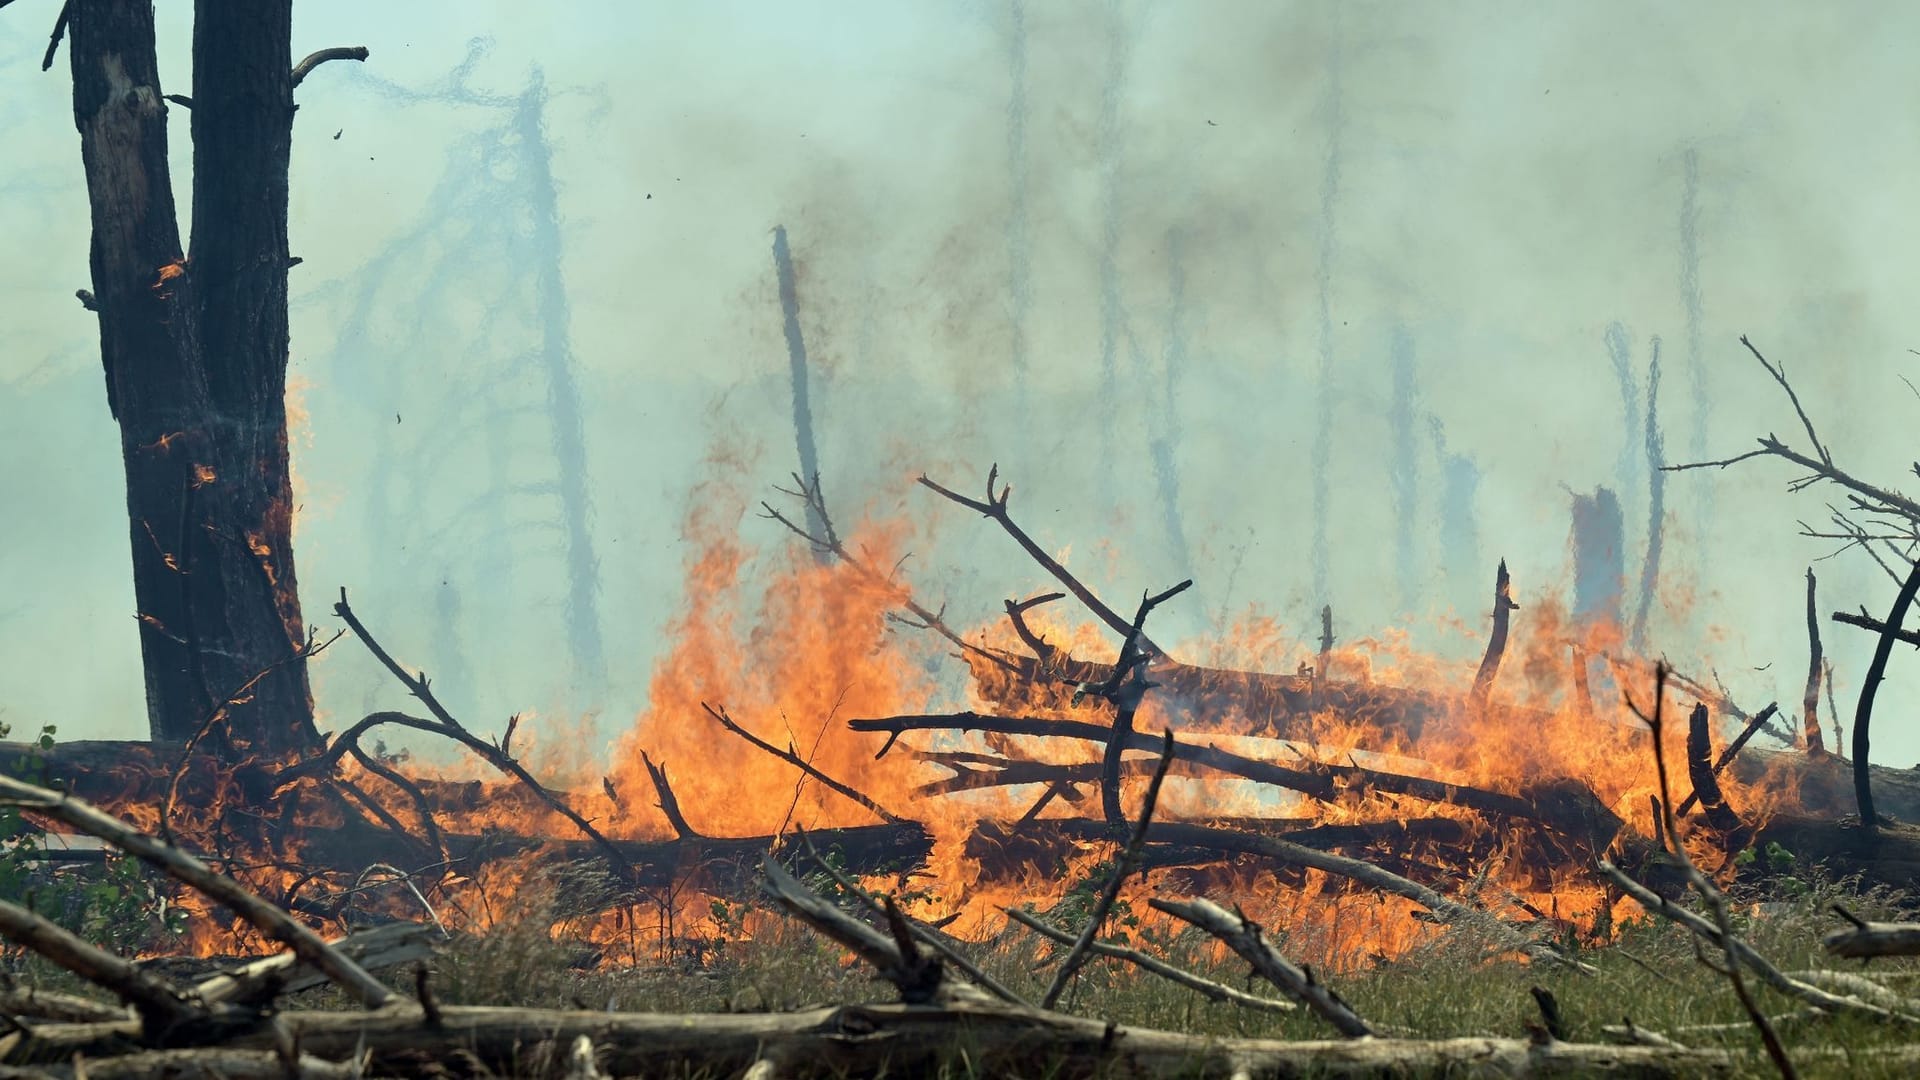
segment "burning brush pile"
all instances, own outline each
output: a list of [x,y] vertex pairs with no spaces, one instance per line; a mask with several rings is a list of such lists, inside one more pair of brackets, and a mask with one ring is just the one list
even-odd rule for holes
[[[443,709],[425,676],[399,664],[342,596],[334,611],[429,714],[372,713],[299,762],[219,762],[188,746],[73,744],[11,751],[17,763],[220,865],[318,926],[428,917],[445,929],[486,932],[506,896],[559,865],[594,888],[571,888],[571,932],[603,963],[648,964],[701,956],[715,905],[755,894],[763,855],[793,852],[801,836],[869,890],[900,896],[904,915],[964,941],[1002,934],[1010,916],[1041,917],[1108,876],[1157,772],[1167,777],[1120,899],[1142,914],[1158,894],[1230,896],[1250,917],[1288,926],[1292,948],[1328,971],[1347,970],[1468,928],[1497,953],[1543,957],[1580,938],[1603,940],[1619,918],[1640,910],[1624,888],[1593,870],[1603,857],[1662,896],[1685,890],[1682,863],[1670,856],[1650,711],[1688,716],[1662,734],[1692,864],[1719,878],[1782,871],[1781,853],[1896,884],[1920,865],[1920,846],[1895,829],[1868,841],[1841,821],[1849,768],[1822,749],[1812,691],[1803,726],[1784,724],[1775,705],[1748,714],[1722,693],[1622,651],[1616,626],[1572,622],[1546,604],[1520,615],[1503,562],[1494,581],[1491,631],[1477,667],[1451,665],[1375,642],[1341,646],[1324,611],[1318,652],[1284,673],[1192,665],[1153,639],[1152,614],[1191,583],[1147,595],[1125,614],[1100,599],[1019,527],[1005,485],[992,473],[979,500],[921,478],[926,489],[997,524],[1063,590],[1005,603],[1005,622],[961,633],[887,572],[901,555],[901,528],[867,524],[843,541],[815,484],[798,486],[795,512],[764,508],[805,541],[741,627],[743,547],[713,539],[690,568],[689,604],[653,684],[649,710],[623,739],[598,790],[554,791],[522,764],[513,720],[497,735],[479,735]],[[452,739],[488,769],[484,778],[432,777],[368,744],[397,730]],[[181,894],[188,952],[255,953],[271,946],[250,924]],[[932,711],[940,694],[906,628],[954,653],[966,668],[970,710]],[[1882,808],[1908,817],[1920,786],[1887,769]],[[1758,732],[1800,748],[1767,752],[1748,745]],[[1070,596],[1089,621],[1058,616]]]
[[[1606,941],[1622,917],[1657,911],[1813,1008],[1920,1022],[1894,1006],[1827,992],[1774,969],[1731,934],[1724,885],[1734,878],[1791,873],[1797,860],[1896,884],[1920,870],[1920,839],[1905,825],[1843,818],[1847,796],[1871,780],[1884,813],[1911,817],[1920,786],[1903,773],[1854,769],[1820,742],[1818,653],[1799,725],[1623,651],[1617,627],[1569,620],[1547,603],[1520,613],[1504,562],[1495,574],[1490,632],[1478,666],[1454,666],[1375,642],[1341,646],[1324,610],[1318,651],[1285,673],[1192,664],[1154,639],[1150,623],[1192,583],[1145,594],[1130,613],[1102,601],[1019,526],[996,472],[979,500],[921,478],[936,495],[992,521],[1062,590],[1005,602],[1005,622],[962,633],[887,571],[903,554],[900,527],[864,524],[842,540],[816,482],[789,492],[799,507],[765,512],[805,540],[743,621],[745,550],[730,540],[707,543],[691,570],[690,602],[643,714],[596,790],[554,790],[529,771],[513,719],[495,736],[472,731],[383,646],[342,594],[334,612],[428,714],[372,713],[298,761],[216,760],[193,745],[11,744],[12,772],[98,802],[116,818],[34,783],[0,779],[0,799],[53,863],[82,858],[54,838],[84,833],[168,876],[130,914],[162,916],[201,955],[287,952],[188,986],[165,981],[10,904],[0,904],[0,934],[130,1001],[134,1013],[93,1007],[0,1048],[7,1061],[65,1060],[127,1043],[256,1056],[298,1075],[424,1074],[420,1047],[447,1042],[511,1070],[537,1045],[541,1069],[590,1077],[609,1057],[640,1073],[671,1060],[760,1069],[774,1046],[794,1060],[832,1050],[842,1071],[901,1065],[900,1048],[946,1045],[956,1024],[1020,1062],[1040,1042],[1105,1062],[1116,1028],[1054,1011],[1062,992],[1094,953],[1132,961],[1215,999],[1266,1009],[1308,1008],[1349,1039],[1386,1034],[1318,981],[1449,938],[1481,955],[1585,970],[1578,946]],[[781,916],[803,921],[847,947],[900,989],[901,1004],[736,1020],[441,1007],[423,969],[410,1005],[365,970],[419,959],[425,937],[486,932],[524,912],[514,894],[564,878],[564,932],[590,964],[698,965],[715,933],[753,935]],[[1259,1045],[1129,1029],[1131,1062],[1254,1061],[1275,1074],[1332,1061],[1444,1070],[1467,1060],[1680,1072],[1713,1062],[1673,1045],[1601,1049],[1538,1039]],[[1258,997],[1170,967],[1122,939],[1152,925],[1198,927],[1296,1003]],[[1043,999],[1027,1001],[967,961],[968,943],[1031,932],[1056,944],[1054,976]],[[490,771],[484,779],[431,775],[381,748],[394,731],[451,739]],[[281,992],[330,980],[375,1012],[303,1014],[263,1029]],[[971,709],[936,712],[941,691],[913,644],[950,649],[963,664]],[[1879,949],[1920,929],[1862,924],[1848,948]],[[848,1026],[893,1032],[901,1043],[846,1042]],[[1263,938],[1263,924],[1285,928],[1286,958]],[[1719,923],[1674,903],[1691,890]],[[1789,748],[1762,752],[1749,743],[1760,732]],[[1060,617],[1070,596],[1087,619]]]

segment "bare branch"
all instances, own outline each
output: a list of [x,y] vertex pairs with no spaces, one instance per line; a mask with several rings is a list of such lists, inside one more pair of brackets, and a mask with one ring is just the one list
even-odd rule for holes
[[1062,962],[1041,1002],[1043,1008],[1052,1009],[1070,980],[1087,961],[1092,943],[1098,936],[1123,884],[1140,865],[1147,833],[1162,783],[1175,754],[1174,732],[1170,729],[1165,732],[1159,761],[1143,799],[1138,821],[1110,877],[1096,901],[1085,926]]
[[292,86],[297,88],[310,73],[323,63],[338,60],[365,61],[369,55],[369,50],[363,46],[355,47],[330,47],[315,51],[296,64],[292,70],[291,77]]

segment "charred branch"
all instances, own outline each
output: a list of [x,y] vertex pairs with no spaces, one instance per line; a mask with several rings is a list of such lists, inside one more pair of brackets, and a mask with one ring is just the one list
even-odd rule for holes
[[1807,754],[1815,756],[1823,755],[1825,751],[1819,716],[1819,694],[1823,672],[1823,653],[1817,614],[1817,582],[1811,566],[1806,571],[1807,592],[1806,619],[1809,642],[1809,665],[1802,704],[1802,728]]
[[1179,902],[1156,898],[1150,902],[1153,908],[1195,925],[1224,942],[1250,964],[1258,973],[1293,999],[1308,1007],[1347,1038],[1364,1038],[1376,1035],[1376,1030],[1331,989],[1320,982],[1309,967],[1299,967],[1284,958],[1265,941],[1263,928],[1239,912],[1230,912],[1204,899]]
[[[643,750],[642,761],[656,792],[659,801],[656,805],[666,817],[676,836],[682,839],[698,839],[701,834],[694,830],[684,817],[675,794],[670,787],[665,762],[656,765]],[[613,792],[610,780],[607,784],[610,796]]]
[[1837,611],[1830,614],[1831,621],[1864,629],[1880,634],[1889,634],[1899,642],[1920,647],[1920,631],[1896,627],[1862,613],[1854,613]]
[[1879,826],[1880,819],[1875,810],[1869,769],[1870,725],[1872,710],[1879,684],[1884,678],[1898,631],[1920,588],[1920,562],[1914,562],[1886,618],[1862,685],[1856,709],[1852,734],[1852,751],[1855,792],[1862,826],[1870,832]]
[[1469,697],[1470,715],[1477,717],[1484,715],[1494,681],[1497,677],[1508,639],[1511,612],[1520,606],[1512,599],[1510,578],[1506,564],[1503,558],[1498,565],[1492,617],[1492,628],[1487,648],[1475,677]]
[[703,701],[702,708],[726,729],[767,753],[800,769],[803,773],[873,813],[887,823],[893,825],[906,824],[906,819],[884,808],[870,797],[827,775],[791,749],[783,751],[752,734],[732,719],[723,707],[717,709]]
[[[1088,610],[1115,632],[1124,636],[1130,633],[1130,625],[1057,561],[1013,520],[1008,509],[1011,485],[997,482],[997,462],[990,469],[987,479],[985,501],[971,499],[941,485],[924,475],[917,478],[920,484],[950,500],[996,522],[1033,560],[1079,600]],[[1151,656],[1164,656],[1166,652],[1146,636],[1138,636],[1139,649]]]
[[344,587],[334,610],[367,648],[435,718],[431,722],[391,712],[376,713],[360,721],[320,753],[282,771],[283,783],[330,771],[348,747],[357,747],[359,737],[375,726],[389,723],[441,735],[460,743],[496,769],[517,780],[545,804],[600,847],[620,876],[631,879],[634,875],[632,866],[608,839],[558,795],[541,785],[519,762],[499,746],[478,737],[457,721],[431,692],[425,673],[411,674],[380,645],[350,608]]
[[[1524,797],[1358,766],[1315,762],[1304,768],[1291,768],[1243,756],[1211,746],[1181,743],[1177,752],[1186,763],[1298,792],[1329,803],[1354,790],[1400,795],[1477,810],[1495,816],[1541,822],[1601,851],[1623,824],[1583,785],[1543,784]],[[875,757],[883,756],[903,732],[922,730],[971,731],[1043,737],[1063,737],[1105,743],[1111,730],[1089,722],[1018,717],[1002,717],[963,712],[849,720],[848,727],[854,731],[883,732],[890,736]],[[1158,745],[1151,735],[1134,731],[1126,738],[1126,749],[1151,751]]]
[[1704,703],[1697,703],[1690,715],[1687,742],[1688,773],[1694,787],[1689,802],[1698,802],[1711,826],[1721,835],[1723,844],[1733,846],[1733,838],[1741,832],[1742,824],[1737,814],[1728,804],[1718,783],[1716,770],[1710,762],[1711,748],[1708,709]]
[[[1100,933],[1123,884],[1140,866],[1146,838],[1162,783],[1175,754],[1174,733],[1170,730],[1165,732],[1159,760],[1144,796],[1139,818],[1109,878],[1095,902],[1086,925],[1062,962],[1041,1002],[1043,1007],[1052,1008],[1072,978],[1089,958],[1091,946]],[[1136,618],[1136,632],[1142,618]]]
[[[1716,796],[1719,792],[1717,778],[1727,767],[1751,738],[1777,711],[1777,703],[1770,703],[1767,707],[1750,719],[1741,732],[1721,753],[1707,771],[1707,782]],[[1695,805],[1707,797],[1700,778],[1693,777],[1694,789],[1675,811],[1677,816],[1683,816]],[[1690,724],[1688,745],[1690,769],[1694,768],[1695,756],[1694,729]],[[1704,721],[1700,725],[1701,748],[1698,753],[1702,760],[1709,749]],[[1696,717],[1706,707],[1702,704],[1696,708]],[[1715,821],[1715,827],[1728,831],[1726,826]],[[1708,815],[1711,821],[1715,812],[1708,809]]]
[[291,87],[296,88],[320,65],[327,62],[342,60],[363,62],[369,57],[369,50],[363,46],[354,47],[331,47],[315,51],[304,58],[292,68],[290,77]]

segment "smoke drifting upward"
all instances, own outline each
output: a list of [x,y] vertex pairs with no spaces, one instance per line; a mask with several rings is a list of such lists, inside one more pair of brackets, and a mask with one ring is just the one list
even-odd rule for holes
[[1624,491],[1635,491],[1641,486],[1639,473],[1644,458],[1635,449],[1641,438],[1640,392],[1632,364],[1631,335],[1622,323],[1615,321],[1609,325],[1603,337],[1612,365],[1620,396],[1623,413],[1625,433],[1616,470],[1616,481]]
[[1652,340],[1648,375],[1644,445],[1648,470],[1649,514],[1647,537],[1640,578],[1638,604],[1631,627],[1629,642],[1635,652],[1644,651],[1648,619],[1656,594],[1663,546],[1665,474],[1662,470],[1665,464],[1663,438],[1659,427],[1657,406],[1661,372],[1660,362],[1661,340],[1657,335]]
[[567,589],[565,620],[580,702],[596,708],[604,699],[608,675],[598,612],[599,570],[592,537],[584,427],[570,340],[571,316],[562,275],[562,252],[558,199],[544,119],[548,98],[543,75],[537,67],[514,109],[512,127],[520,152],[529,214],[536,315],[540,331],[540,358],[546,377],[547,404],[566,547]]
[[1395,522],[1395,552],[1400,604],[1403,610],[1413,611],[1418,601],[1420,588],[1415,566],[1415,530],[1417,515],[1418,471],[1415,432],[1416,385],[1413,340],[1403,324],[1395,323],[1391,347],[1392,393],[1389,416],[1393,437],[1391,474]]
[[1180,509],[1180,485],[1175,463],[1175,452],[1183,438],[1178,409],[1179,384],[1188,365],[1188,337],[1183,235],[1176,229],[1168,237],[1168,318],[1163,364],[1162,415],[1150,446],[1167,539],[1180,576],[1192,575],[1195,571]]
[[1624,523],[1619,503],[1614,491],[1602,485],[1590,496],[1577,493],[1573,494],[1571,537],[1574,555],[1575,573],[1573,615],[1578,619],[1618,625],[1622,616],[1622,590],[1624,582]]
[[1130,46],[1124,14],[1117,0],[1108,5],[1109,52],[1101,89],[1097,138],[1101,180],[1101,231],[1098,275],[1100,315],[1098,416],[1102,465],[1097,480],[1104,507],[1116,507],[1117,432],[1120,427],[1118,373],[1118,352],[1124,318],[1119,257],[1121,237],[1121,187],[1123,152],[1121,109]]
[[1330,481],[1334,419],[1334,391],[1335,371],[1332,305],[1332,268],[1336,247],[1336,211],[1341,179],[1341,145],[1344,122],[1341,76],[1342,58],[1338,7],[1333,9],[1335,22],[1327,55],[1327,80],[1323,108],[1326,127],[1326,143],[1319,198],[1319,248],[1315,274],[1319,323],[1316,431],[1312,454],[1312,506],[1313,528],[1311,547],[1313,605],[1331,605],[1331,576],[1328,537],[1331,516]]
[[[810,400],[810,374],[805,344],[800,324],[796,276],[784,226],[775,226],[772,249],[783,319],[783,332],[790,364],[794,423],[800,475],[807,483],[812,483],[820,476]],[[825,523],[813,501],[806,504],[807,523],[810,535],[826,536]],[[815,557],[824,563],[833,557],[827,551],[815,550]]]
[[[1028,40],[1024,0],[1009,0],[1007,39],[1009,59],[1010,87],[1006,113],[1006,150],[1009,196],[1006,235],[1008,254],[1008,312],[1009,356],[1014,382],[1016,418],[1020,432],[1031,431],[1028,322],[1032,306],[1032,240],[1029,203],[1031,182],[1028,146],[1029,113],[1028,92]],[[1023,455],[1013,458],[1024,465]]]
[[[1428,421],[1442,482],[1440,533],[1444,575],[1452,582],[1471,582],[1476,588],[1480,581],[1474,572],[1480,565],[1480,545],[1476,504],[1482,473],[1472,459],[1465,455],[1452,453],[1449,449],[1443,423],[1437,416],[1429,416]],[[1452,597],[1464,596],[1461,588],[1449,589]]]
[[[424,660],[437,671],[466,670],[471,680],[450,692],[480,701],[494,694],[590,711],[605,705],[607,668],[598,609],[599,565],[595,552],[583,409],[570,336],[572,315],[564,281],[559,199],[545,126],[549,95],[537,68],[518,94],[476,92],[466,83],[484,48],[479,44],[441,86],[426,93],[368,78],[376,93],[393,104],[479,107],[501,120],[455,143],[420,216],[353,276],[319,291],[336,333],[314,409],[332,424],[360,426],[371,454],[350,489],[365,495],[350,513],[364,529],[365,563],[345,580],[385,582],[384,597],[396,607],[433,613],[437,646]],[[541,612],[556,609],[565,683],[536,692],[492,685],[504,658],[473,659],[487,647],[471,635],[475,627],[513,625],[534,634]],[[334,461],[350,460],[350,448],[337,441],[329,448]],[[369,684],[369,707],[381,690]]]
[[[1707,459],[1707,434],[1710,409],[1702,337],[1702,302],[1700,286],[1700,255],[1698,233],[1699,201],[1699,158],[1697,148],[1689,147],[1684,154],[1684,180],[1679,220],[1680,283],[1687,341],[1687,362],[1694,407],[1689,452],[1695,461]],[[1702,498],[1711,497],[1703,489]]]

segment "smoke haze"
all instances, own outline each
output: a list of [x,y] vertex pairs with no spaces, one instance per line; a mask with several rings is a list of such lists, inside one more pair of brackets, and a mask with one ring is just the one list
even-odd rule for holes
[[[910,484],[921,470],[970,495],[1001,462],[1021,520],[1119,608],[1190,575],[1198,587],[1154,616],[1158,641],[1197,637],[1251,604],[1283,621],[1309,654],[1325,602],[1344,641],[1400,626],[1445,655],[1477,655],[1498,558],[1511,566],[1523,635],[1531,597],[1597,587],[1575,560],[1569,493],[1608,492],[1609,565],[1648,648],[1705,677],[1712,666],[1746,709],[1798,699],[1806,658],[1803,570],[1834,545],[1796,537],[1795,520],[1825,521],[1821,493],[1786,494],[1790,472],[1767,461],[1652,480],[1648,458],[1728,457],[1769,431],[1797,440],[1793,410],[1737,339],[1784,363],[1841,465],[1894,486],[1915,453],[1911,297],[1920,291],[1920,217],[1910,207],[1920,130],[1888,107],[1909,100],[1920,9],[1894,5],[1283,4],[1260,2],[521,4],[341,0],[297,10],[294,51],[364,43],[369,63],[324,65],[298,89],[292,220],[299,563],[308,620],[326,626],[339,586],[382,639],[478,729],[525,709],[619,733],[639,710],[682,597],[690,501],[704,499],[772,564],[792,553],[791,536],[751,511],[798,467],[791,366],[770,237],[783,225],[805,346],[813,445],[828,497],[843,516],[908,509],[922,526],[906,569],[921,597],[971,627],[1045,583],[1006,538]],[[41,10],[0,11],[0,359],[0,720],[73,738],[145,734],[117,439],[105,406],[95,323],[72,298],[87,282],[87,207],[64,63],[43,75]],[[314,663],[323,730],[399,699],[367,657],[343,646]],[[1918,667],[1898,657],[1880,699],[1874,752],[1888,766],[1920,761]],[[1819,568],[1822,607],[1883,613],[1893,589],[1865,557],[1851,552]],[[188,5],[161,4],[163,89],[187,88]],[[1827,629],[1843,709],[1873,647],[1861,632]],[[172,140],[177,192],[191,175],[183,112]],[[1669,341],[1653,431],[1652,339]]]

